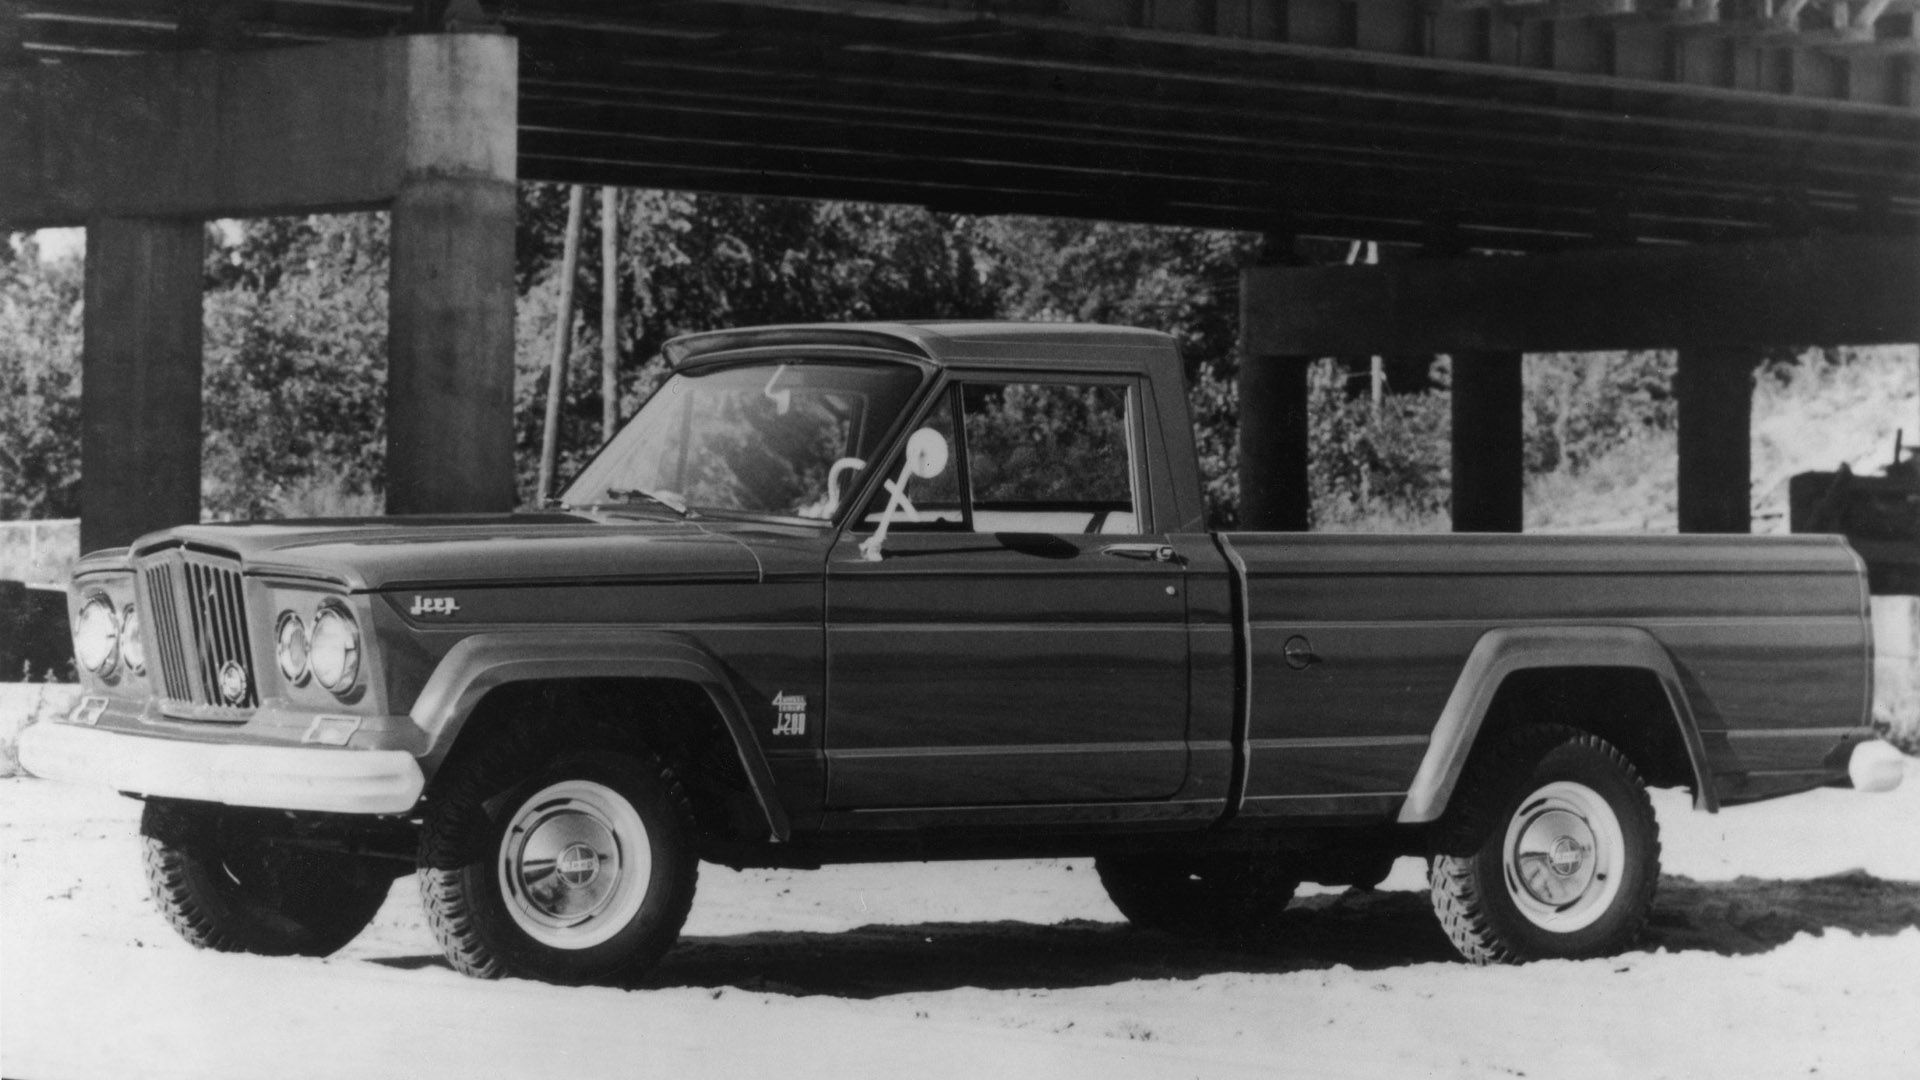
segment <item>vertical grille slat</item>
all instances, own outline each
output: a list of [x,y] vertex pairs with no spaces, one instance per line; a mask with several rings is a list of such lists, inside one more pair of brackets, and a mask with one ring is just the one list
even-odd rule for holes
[[224,600],[223,619],[231,645],[226,658],[236,661],[246,673],[247,690],[242,700],[236,704],[240,707],[252,707],[256,702],[251,653],[248,646],[241,579],[237,573],[222,570],[218,575]]
[[191,630],[196,664],[201,688],[209,703],[216,692],[216,677],[212,664],[214,650],[211,646],[211,628],[208,608],[204,575],[197,564],[190,562],[185,565]]
[[152,640],[162,679],[164,695],[169,699],[183,702],[191,700],[192,692],[180,631],[179,614],[176,600],[172,568],[164,564],[150,564],[142,568],[141,577],[146,591],[147,617],[142,623]]
[[192,699],[192,687],[185,649],[180,629],[180,613],[178,608],[174,578],[170,568],[158,567],[155,575],[162,588],[165,626],[165,642],[169,663],[167,679],[170,694],[183,702]]
[[[244,586],[236,561],[204,553],[173,550],[148,557],[141,564],[165,698],[172,704],[190,708],[193,719],[243,720],[242,712],[257,707],[259,699],[248,635]],[[246,691],[238,701],[227,702],[220,688],[220,672],[233,663],[246,674]],[[184,608],[178,593],[185,590]]]
[[228,613],[226,582],[223,576],[209,568],[204,571],[208,584],[208,598],[211,620],[216,632],[214,638],[217,650],[216,660],[221,663],[232,658],[236,652],[232,621]]

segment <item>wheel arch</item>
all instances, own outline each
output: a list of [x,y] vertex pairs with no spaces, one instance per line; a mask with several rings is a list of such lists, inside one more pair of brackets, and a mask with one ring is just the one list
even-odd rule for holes
[[560,684],[602,684],[639,680],[692,689],[710,707],[731,745],[767,837],[782,842],[791,837],[790,821],[776,795],[771,770],[748,722],[745,708],[721,662],[684,636],[665,632],[580,629],[551,631],[481,633],[460,641],[439,663],[410,710],[411,720],[426,734],[426,750],[419,756],[422,769],[431,779],[488,700],[513,688]]
[[1664,712],[1670,728],[1644,728],[1638,715],[1598,708],[1601,698],[1589,693],[1575,699],[1585,704],[1585,714],[1569,717],[1562,711],[1555,717],[1609,739],[1656,780],[1691,782],[1696,809],[1718,811],[1718,802],[1691,705],[1671,656],[1649,632],[1635,627],[1534,627],[1491,629],[1476,642],[1437,721],[1426,752],[1397,818],[1401,824],[1435,823],[1445,813],[1464,768],[1482,737],[1510,725],[1524,706],[1553,698],[1551,689],[1557,680],[1604,687],[1640,705],[1637,713]]

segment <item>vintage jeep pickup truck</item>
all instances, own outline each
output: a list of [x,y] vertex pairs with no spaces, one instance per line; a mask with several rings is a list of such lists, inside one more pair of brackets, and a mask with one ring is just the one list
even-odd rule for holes
[[28,731],[21,756],[39,775],[102,784],[142,798],[147,874],[160,909],[196,945],[266,953],[327,954],[366,926],[397,876],[416,870],[432,930],[459,971],[576,982],[631,978],[670,948],[691,905],[699,860],[737,867],[944,858],[1089,855],[1119,911],[1143,928],[1230,937],[1269,931],[1300,881],[1373,885],[1399,855],[1427,856],[1434,908],[1462,954],[1477,962],[1589,956],[1627,947],[1645,923],[1657,882],[1659,846],[1646,785],[1688,787],[1701,811],[1827,785],[1890,786],[1901,767],[1871,757],[1868,603],[1860,562],[1838,538],[1383,536],[1206,532],[1179,355],[1164,334],[1092,326],[923,323],[764,328],[691,335],[666,346],[673,375],[551,508],[512,515],[177,527],[83,560],[70,596],[84,695],[67,720]]

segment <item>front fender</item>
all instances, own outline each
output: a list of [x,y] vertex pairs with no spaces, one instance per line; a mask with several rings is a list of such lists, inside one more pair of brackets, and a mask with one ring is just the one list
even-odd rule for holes
[[775,794],[773,778],[757,740],[753,739],[744,708],[723,666],[712,655],[683,636],[669,632],[600,628],[544,628],[536,630],[479,633],[461,641],[446,654],[426,683],[410,711],[411,720],[426,734],[427,748],[419,760],[428,776],[435,774],[476,705],[488,692],[507,684],[537,680],[592,678],[638,678],[667,679],[696,684],[706,692],[723,719],[772,837],[781,842],[790,837],[790,824]]
[[1685,745],[1695,780],[1695,808],[1711,811],[1719,809],[1695,718],[1671,656],[1650,633],[1637,627],[1506,627],[1487,632],[1476,642],[1448,699],[1398,817],[1400,824],[1430,823],[1439,819],[1446,809],[1497,691],[1508,675],[1528,669],[1574,667],[1609,667],[1647,670],[1657,678],[1665,694]]

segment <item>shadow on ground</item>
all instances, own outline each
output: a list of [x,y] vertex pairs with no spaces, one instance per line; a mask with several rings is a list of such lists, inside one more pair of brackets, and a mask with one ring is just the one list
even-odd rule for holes
[[1704,950],[1732,956],[1768,952],[1803,932],[1818,935],[1830,930],[1862,935],[1889,935],[1920,926],[1920,882],[1888,881],[1857,871],[1818,879],[1780,880],[1745,877],[1725,882],[1698,882],[1679,876],[1663,877],[1646,938],[1646,947],[1682,951]]
[[[1207,944],[1117,924],[1076,920],[1049,926],[1018,922],[873,925],[835,933],[790,931],[684,938],[637,988],[690,987],[861,999],[971,987],[993,990],[1077,988],[1145,979],[1190,979],[1218,973],[1280,973],[1341,965],[1376,971],[1422,962],[1461,962],[1435,920],[1424,892],[1350,892],[1304,899],[1289,910],[1281,933],[1266,942]],[[1803,932],[1890,935],[1920,924],[1920,882],[1886,881],[1858,872],[1810,880],[1741,879],[1704,883],[1677,876],[1664,877],[1642,948],[1741,955],[1768,952]],[[440,957],[393,957],[372,962],[403,969],[442,965]]]

